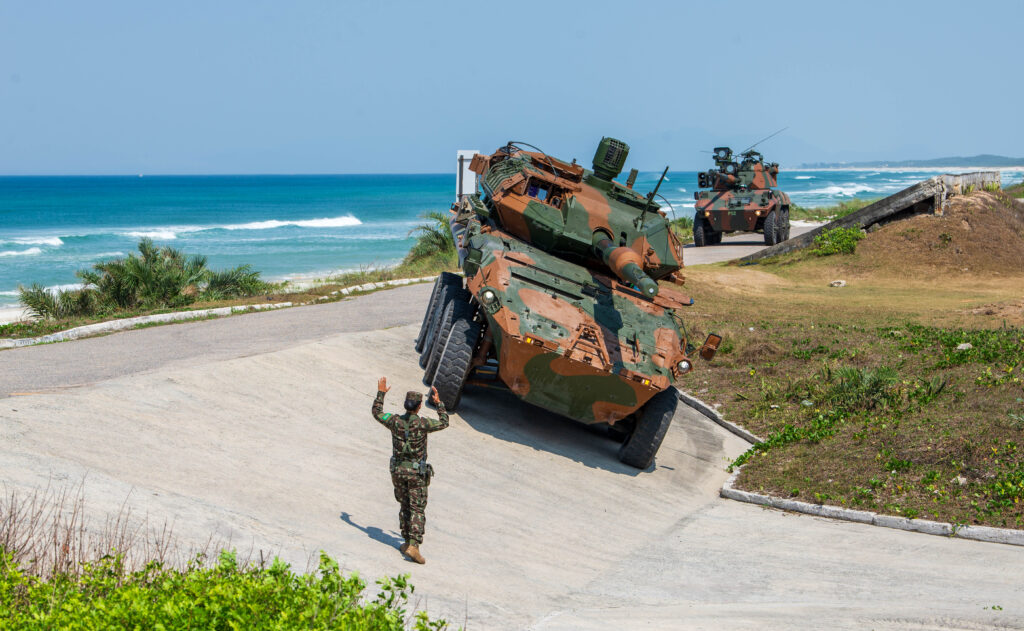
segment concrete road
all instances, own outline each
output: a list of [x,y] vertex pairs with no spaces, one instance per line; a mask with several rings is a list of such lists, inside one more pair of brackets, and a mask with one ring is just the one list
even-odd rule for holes
[[[0,353],[3,388],[10,393],[11,372],[27,368],[16,389],[43,394],[0,398],[0,476],[9,488],[29,490],[54,482],[85,482],[86,501],[97,523],[124,502],[156,523],[169,518],[183,544],[202,544],[213,533],[245,551],[253,546],[277,553],[300,568],[321,548],[367,578],[411,572],[420,607],[472,629],[773,628],[1013,628],[1024,629],[1023,548],[921,535],[777,512],[718,498],[725,463],[746,448],[742,441],[688,409],[680,409],[652,470],[639,472],[617,463],[615,444],[579,425],[545,414],[493,390],[468,393],[450,428],[431,437],[431,457],[436,469],[427,516],[426,567],[403,562],[398,552],[397,512],[387,471],[390,437],[368,415],[377,376],[387,374],[395,386],[388,404],[396,410],[404,390],[422,387],[412,343],[427,288],[411,286],[335,304],[149,329],[90,340]],[[90,365],[108,377],[89,377]]]
[[[739,233],[725,236],[721,244],[717,245],[698,248],[691,244],[685,246],[684,260],[686,265],[695,265],[722,262],[743,257],[758,251],[765,247],[763,235],[758,233]],[[816,228],[821,224],[795,221],[791,225],[791,237],[795,237]]]

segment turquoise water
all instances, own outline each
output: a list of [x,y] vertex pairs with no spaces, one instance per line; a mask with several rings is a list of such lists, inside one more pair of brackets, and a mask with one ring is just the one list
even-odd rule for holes
[[[74,177],[0,177],[0,307],[17,304],[17,285],[35,282],[51,287],[76,284],[75,271],[104,259],[127,255],[144,235],[187,252],[206,254],[212,267],[219,268],[248,263],[271,279],[323,276],[332,272],[399,262],[413,241],[409,233],[426,210],[445,210],[453,200],[454,174],[435,175],[218,176]],[[844,199],[884,196],[931,176],[935,172],[819,171],[786,171],[780,174],[780,186],[799,204],[807,206],[831,204]],[[678,216],[692,213],[696,172],[671,172],[660,190]],[[642,173],[635,188],[650,191],[660,173]],[[1022,173],[1004,172],[1004,183],[1020,181]]]

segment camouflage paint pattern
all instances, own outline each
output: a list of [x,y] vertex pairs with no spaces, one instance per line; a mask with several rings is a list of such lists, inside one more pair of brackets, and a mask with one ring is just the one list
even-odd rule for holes
[[707,223],[717,232],[752,231],[763,229],[764,217],[773,210],[788,219],[790,200],[787,194],[774,189],[777,185],[778,163],[765,163],[761,154],[755,151],[748,151],[740,156],[744,159],[739,163],[732,161],[732,151],[725,147],[715,148],[715,158],[718,168],[698,175],[698,187],[713,189],[695,192],[695,213],[703,215]]
[[407,411],[400,415],[383,412],[385,392],[378,391],[371,409],[372,416],[392,433],[393,449],[390,468],[395,498],[401,505],[399,517],[402,536],[405,540],[418,546],[422,542],[425,526],[425,513],[430,475],[425,466],[427,457],[427,437],[429,433],[447,428],[449,424],[449,418],[442,402],[437,405],[438,419],[431,419]]
[[[479,303],[487,324],[485,349],[498,364],[498,378],[524,401],[586,423],[615,423],[636,411],[688,369],[686,332],[678,311],[693,302],[687,296],[654,283],[657,292],[644,292],[623,279],[629,263],[638,266],[646,278],[681,283],[682,245],[668,228],[668,221],[658,206],[642,195],[614,181],[598,178],[593,172],[539,153],[519,151],[509,146],[489,156],[476,155],[471,168],[481,174],[483,194],[464,197],[453,209],[452,227],[459,240],[461,262],[469,289]],[[595,245],[610,239],[615,247],[603,255]]]

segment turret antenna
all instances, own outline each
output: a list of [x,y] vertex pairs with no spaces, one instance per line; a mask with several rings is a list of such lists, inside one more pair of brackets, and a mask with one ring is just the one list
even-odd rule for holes
[[658,195],[658,191],[668,172],[670,166],[666,166],[658,182],[653,191],[647,196],[647,200],[640,217],[640,230],[644,229],[645,223],[645,218],[651,203],[656,195]]
[[783,128],[764,138],[755,143],[743,151],[738,153],[742,154],[747,152],[751,150],[759,144],[779,134],[788,129],[788,126]]

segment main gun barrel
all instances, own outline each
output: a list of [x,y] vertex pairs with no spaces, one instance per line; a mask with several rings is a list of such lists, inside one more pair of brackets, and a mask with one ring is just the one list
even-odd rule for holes
[[644,294],[650,297],[657,296],[659,289],[658,284],[643,271],[640,255],[630,248],[618,246],[603,232],[595,232],[593,239],[593,245],[603,261],[622,281],[636,287]]

